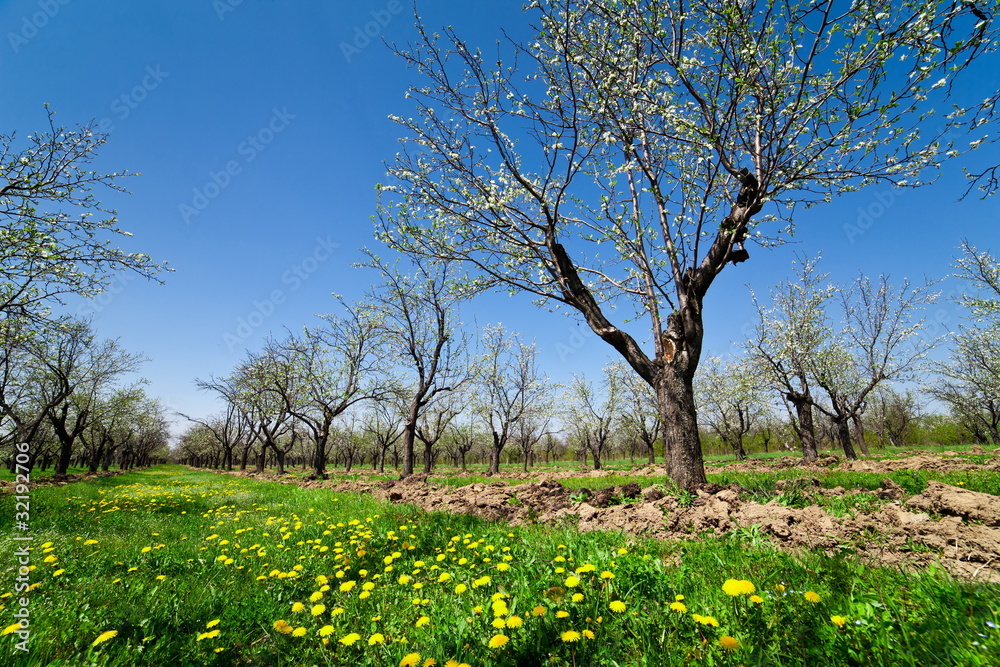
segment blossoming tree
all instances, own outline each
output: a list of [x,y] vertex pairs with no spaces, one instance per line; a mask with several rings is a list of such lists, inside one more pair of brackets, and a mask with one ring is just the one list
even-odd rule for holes
[[[744,242],[775,240],[789,230],[794,205],[826,202],[838,194],[878,183],[907,187],[923,186],[939,164],[983,143],[999,95],[994,89],[968,96],[956,82],[995,53],[996,21],[973,2],[743,0],[739,2],[646,0],[540,0],[529,7],[536,17],[537,38],[526,44],[507,42],[488,54],[471,48],[450,29],[431,34],[418,19],[419,38],[409,47],[395,49],[426,81],[409,92],[416,102],[415,116],[395,119],[407,131],[403,149],[389,166],[377,223],[387,244],[409,253],[465,263],[482,287],[503,286],[575,312],[656,391],[664,426],[669,477],[688,488],[705,480],[691,381],[703,350],[703,299],[721,270],[749,258]],[[648,322],[651,346],[645,349],[628,321],[631,314]],[[633,312],[620,316],[610,308],[627,304]]]

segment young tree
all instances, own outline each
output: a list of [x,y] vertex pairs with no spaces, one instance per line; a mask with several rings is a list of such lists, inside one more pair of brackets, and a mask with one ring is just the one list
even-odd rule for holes
[[[972,132],[972,148],[983,144],[1000,94],[993,89],[963,95],[964,74],[996,48],[996,26],[972,3],[802,3],[780,0],[742,2],[635,0],[539,0],[530,6],[538,21],[536,37],[525,45],[509,44],[510,59],[470,49],[451,29],[434,34],[418,22],[419,40],[398,55],[425,77],[426,85],[411,89],[417,113],[394,118],[410,136],[388,170],[391,182],[383,187],[378,224],[384,241],[409,253],[465,263],[477,273],[479,286],[503,285],[577,312],[657,393],[667,447],[668,475],[685,488],[705,482],[692,383],[702,350],[704,298],[720,271],[749,257],[744,240],[780,234],[773,218],[789,218],[796,203],[812,204],[877,183],[909,187],[923,185],[921,174],[962,153],[955,139]],[[632,316],[646,317],[654,347],[645,350],[624,325]],[[960,108],[944,117],[933,112],[955,101]],[[617,320],[610,306],[634,306]]]
[[623,403],[620,424],[624,432],[639,440],[646,450],[649,465],[655,464],[655,445],[662,431],[662,423],[657,404],[656,392],[637,375],[620,362],[612,364],[612,372],[616,374],[623,389]]
[[547,378],[541,373],[536,361],[537,350],[534,344],[525,344],[519,334],[508,334],[505,328],[501,325],[485,327],[482,338],[483,352],[479,361],[480,373],[475,384],[477,398],[475,410],[487,423],[492,440],[492,447],[488,475],[499,473],[500,457],[519,422],[530,418],[534,412],[545,412],[551,404],[550,389]]
[[117,192],[127,192],[118,182],[126,173],[101,174],[88,168],[107,139],[92,122],[74,129],[56,126],[49,110],[48,130],[28,135],[26,145],[18,149],[15,135],[0,134],[0,317],[42,317],[51,303],[61,303],[64,296],[71,293],[91,297],[105,291],[116,272],[129,271],[152,280],[165,267],[154,263],[146,254],[126,252],[111,246],[112,238],[131,236],[119,228],[115,211],[104,207],[93,195],[94,188],[104,187]]
[[700,418],[732,449],[737,459],[742,461],[747,458],[744,439],[756,428],[770,410],[764,393],[765,385],[756,374],[754,366],[749,359],[738,359],[726,361],[717,357],[708,357],[695,379],[696,401]]
[[955,336],[950,361],[936,365],[937,376],[927,389],[932,395],[950,405],[954,414],[960,418],[979,440],[1000,444],[1000,263],[987,251],[980,251],[967,241],[963,241],[961,248],[963,254],[956,260],[956,277],[966,281],[968,290],[959,297],[958,302],[967,310],[966,323],[960,324]]
[[403,425],[403,477],[413,475],[414,449],[418,420],[428,405],[448,392],[457,390],[471,378],[472,372],[469,364],[467,336],[460,329],[457,320],[457,308],[462,296],[454,284],[453,268],[449,264],[424,260],[414,262],[412,275],[403,275],[371,254],[370,266],[379,270],[383,283],[372,290],[370,298],[382,321],[386,356],[392,358],[411,375],[412,390]]
[[604,453],[612,441],[614,424],[619,420],[622,406],[623,390],[618,374],[614,372],[613,365],[607,364],[603,370],[604,375],[602,385],[598,391],[583,375],[574,375],[573,380],[566,392],[566,413],[567,421],[575,432],[585,456],[588,451],[593,458],[593,466],[595,470],[602,469]]
[[804,462],[813,462],[818,457],[814,419],[814,400],[810,385],[810,360],[817,355],[832,333],[826,318],[827,303],[834,295],[834,287],[826,282],[827,274],[816,273],[817,259],[800,258],[796,264],[796,280],[782,282],[770,291],[772,306],[767,308],[750,292],[759,317],[754,336],[745,345],[753,362],[770,384],[780,392],[789,412],[791,424],[800,442]]

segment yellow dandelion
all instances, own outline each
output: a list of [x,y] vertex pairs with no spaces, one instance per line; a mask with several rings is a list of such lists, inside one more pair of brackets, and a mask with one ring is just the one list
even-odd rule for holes
[[520,616],[512,615],[506,620],[506,624],[508,628],[519,628],[523,626],[523,620]]
[[818,603],[821,599],[820,595],[813,591],[809,590],[804,593],[804,598],[808,601],[812,603]]
[[556,612],[556,618],[565,618],[570,616],[569,612],[561,610]]
[[560,638],[563,642],[574,642],[579,641],[581,637],[580,633],[572,630],[568,630],[561,633]]
[[602,571],[600,577],[603,579],[614,579],[615,575],[610,571],[606,570]]
[[442,572],[437,579],[437,583],[444,583],[451,580],[452,576],[447,572]]
[[464,584],[458,584],[455,588],[454,590],[456,594],[461,594],[467,591],[467,586]]
[[375,633],[370,636],[368,640],[368,644],[374,646],[385,642],[385,638],[383,634],[379,633]]
[[831,622],[837,626],[843,628],[847,621],[847,618],[843,616],[835,615],[830,617]]
[[323,598],[323,592],[317,591],[311,594],[309,598],[310,602],[317,602]]
[[420,616],[415,623],[415,627],[422,627],[429,624],[431,619],[427,616]]
[[301,626],[294,629],[291,634],[295,637],[299,637],[304,636],[307,632],[307,628]]
[[414,652],[403,657],[399,664],[399,667],[412,667],[415,665],[417,665],[420,660],[420,653]]
[[211,639],[216,637],[220,634],[220,630],[217,629],[202,633],[197,637],[196,641],[201,641],[205,639]]
[[494,635],[489,641],[487,645],[491,648],[500,648],[504,646],[509,642],[509,638],[503,634]]
[[318,616],[322,614],[326,609],[325,605],[321,604],[315,604],[311,609],[311,616]]
[[148,546],[146,546],[142,548],[140,553],[144,554],[150,552],[152,549],[152,547]]
[[566,588],[572,588],[578,586],[580,582],[579,578],[571,575],[565,579],[563,583]]
[[299,613],[305,609],[305,605],[301,602],[294,602],[290,610],[294,613]]
[[401,585],[405,585],[409,584],[411,580],[412,580],[410,576],[404,574],[399,577],[398,576],[397,582]]
[[755,586],[749,580],[741,580],[729,579],[724,582],[722,588],[725,593],[733,597],[745,594],[749,595],[756,592]]
[[531,611],[532,616],[542,616],[546,614],[547,610],[546,608],[540,605],[536,605]]
[[727,650],[735,650],[739,648],[740,644],[739,640],[735,638],[728,635],[724,635],[717,640],[721,647]]
[[346,646],[350,646],[361,639],[360,634],[352,632],[338,640],[338,642]]
[[356,581],[352,580],[348,581],[342,583],[338,589],[342,592],[348,592],[352,590],[356,585]]
[[753,595],[749,597],[750,601],[755,604],[761,604],[765,601],[764,600],[761,596],[757,595]]
[[502,572],[507,571],[510,569],[510,565],[508,563],[502,562],[496,565],[497,570]]
[[682,613],[687,613],[687,607],[683,603],[679,601],[671,602],[669,606],[672,610]]
[[12,633],[20,628],[20,623],[14,623],[4,628],[0,633],[0,636],[8,635]]
[[215,619],[206,623],[206,628],[210,628],[209,629],[214,627],[220,623],[220,619]]
[[92,646],[96,646],[102,643],[114,638],[118,635],[118,631],[114,630],[110,630],[102,633],[92,642]]
[[423,667],[434,667],[438,664],[437,663],[436,659],[429,657],[423,662]]
[[506,619],[498,617],[493,619],[491,623],[492,626],[497,629],[505,629],[507,626]]
[[319,636],[323,637],[327,637],[334,632],[334,627],[331,625],[326,625],[321,627],[318,632]]
[[610,603],[609,607],[613,612],[620,613],[624,612],[626,610],[626,606],[623,602],[619,600],[615,600]]
[[156,580],[161,581],[165,579],[166,577],[166,575],[162,575],[162,574],[155,577]]
[[571,597],[571,601],[575,603],[580,602],[584,599],[584,597],[582,593],[574,593]]
[[59,569],[53,572],[53,577],[61,576],[65,571],[64,569]]

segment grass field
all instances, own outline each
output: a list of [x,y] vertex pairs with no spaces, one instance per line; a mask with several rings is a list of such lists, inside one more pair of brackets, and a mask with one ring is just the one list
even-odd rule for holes
[[438,665],[478,667],[508,665],[995,665],[1000,645],[1000,587],[955,579],[935,568],[909,572],[866,566],[847,556],[780,552],[749,528],[723,537],[662,544],[609,533],[584,533],[556,526],[510,526],[379,502],[373,498],[162,466],[129,474],[31,490],[30,651],[18,651],[13,615],[23,594],[15,591],[14,497],[0,495],[0,605],[0,662],[6,665]]

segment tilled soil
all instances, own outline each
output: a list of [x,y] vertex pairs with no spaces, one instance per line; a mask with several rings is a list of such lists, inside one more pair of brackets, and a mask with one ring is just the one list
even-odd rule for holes
[[[1000,497],[931,481],[923,492],[904,501],[905,490],[887,478],[874,494],[882,502],[876,511],[839,517],[818,506],[790,507],[781,504],[778,497],[763,504],[750,499],[739,486],[704,485],[685,499],[662,493],[651,480],[646,490],[637,484],[600,488],[599,478],[609,474],[646,475],[659,481],[666,475],[662,466],[648,466],[627,473],[598,471],[535,475],[529,483],[530,473],[505,474],[494,481],[458,487],[434,484],[434,477],[418,474],[402,480],[337,483],[333,481],[280,479],[306,487],[368,493],[391,502],[406,503],[426,509],[468,514],[513,525],[542,522],[576,526],[580,531],[603,530],[667,540],[690,539],[705,535],[722,535],[736,529],[757,526],[758,533],[785,549],[820,548],[830,554],[846,552],[883,564],[917,567],[936,561],[954,575],[1000,583]],[[983,465],[970,462],[946,455],[917,455],[905,459],[842,461],[833,456],[809,466],[800,466],[804,480],[794,480],[802,498],[872,493],[861,489],[823,489],[808,472],[834,468],[886,473],[895,470],[1000,470],[1000,456]],[[784,458],[770,461],[725,465],[724,470],[771,470],[788,466]],[[557,480],[569,477],[595,477],[594,490],[569,490]]]

